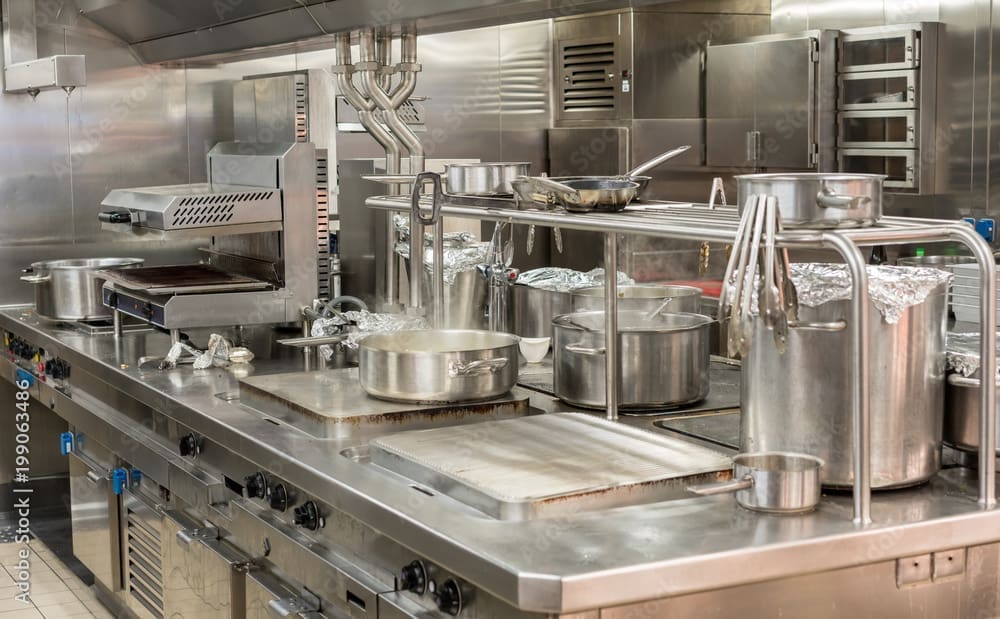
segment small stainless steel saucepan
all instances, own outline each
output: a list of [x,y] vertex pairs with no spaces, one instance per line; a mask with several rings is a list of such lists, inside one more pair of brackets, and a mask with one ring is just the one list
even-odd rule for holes
[[727,482],[689,487],[690,492],[703,496],[735,492],[737,502],[741,507],[755,511],[782,514],[797,514],[812,511],[819,503],[821,490],[820,473],[824,461],[811,455],[784,452],[741,453],[733,458],[733,479]]

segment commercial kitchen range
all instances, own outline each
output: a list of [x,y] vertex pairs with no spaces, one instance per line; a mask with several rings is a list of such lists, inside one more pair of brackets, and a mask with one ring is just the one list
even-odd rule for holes
[[237,2],[82,0],[68,14],[29,0],[3,0],[6,75],[0,113],[39,130],[33,148],[13,142],[0,194],[24,220],[0,237],[5,293],[0,296],[0,394],[10,398],[0,459],[0,511],[14,516],[22,494],[72,538],[72,560],[113,614],[144,619],[247,617],[566,617],[984,617],[1000,615],[1000,513],[997,509],[997,420],[996,375],[997,271],[991,196],[993,145],[978,146],[992,121],[989,54],[975,34],[985,3],[927,1],[902,10],[887,0],[871,12],[839,0],[411,2],[290,0],[275,7]]

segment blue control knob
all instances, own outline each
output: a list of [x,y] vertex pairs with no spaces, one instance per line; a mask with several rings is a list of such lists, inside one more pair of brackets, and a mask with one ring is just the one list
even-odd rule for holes
[[60,436],[60,451],[61,455],[66,456],[75,451],[75,438],[73,432],[63,432]]
[[24,369],[18,368],[16,371],[16,382],[20,383],[23,382],[27,384],[29,388],[35,385],[35,376],[31,373]]
[[115,468],[112,473],[112,481],[113,491],[115,495],[121,495],[125,488],[128,487],[129,475],[127,470],[123,468]]

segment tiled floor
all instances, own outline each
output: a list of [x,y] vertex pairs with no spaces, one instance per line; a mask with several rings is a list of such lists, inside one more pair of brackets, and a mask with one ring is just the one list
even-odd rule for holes
[[30,593],[31,605],[26,605],[15,598],[18,593],[14,578],[19,552],[23,547],[16,543],[0,543],[0,619],[59,619],[64,618],[85,619],[89,617],[101,619],[112,619],[113,615],[104,608],[87,585],[83,582],[38,539],[32,539],[28,545],[31,553],[30,576],[31,589]]

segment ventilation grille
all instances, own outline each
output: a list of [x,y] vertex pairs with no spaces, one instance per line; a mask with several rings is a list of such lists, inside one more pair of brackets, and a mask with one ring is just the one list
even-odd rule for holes
[[152,529],[146,522],[130,508],[126,509],[126,540],[127,548],[126,587],[130,596],[140,604],[156,619],[164,618],[163,604],[162,548],[160,532]]
[[329,194],[328,161],[326,156],[317,155],[317,252],[318,274],[318,297],[329,299],[332,292],[330,288],[329,246],[330,242],[329,231]]
[[270,200],[275,194],[274,190],[255,192],[233,193],[186,197],[180,200],[170,214],[169,223],[169,228],[184,228],[219,225],[230,223],[237,214],[236,211],[239,206],[251,207],[260,201]]
[[560,48],[562,74],[563,78],[562,91],[562,112],[614,112],[616,104],[616,84],[607,76],[615,73],[615,43],[611,41],[563,43]]
[[303,76],[297,76],[303,79],[296,80],[295,87],[295,134],[297,142],[307,142],[309,134],[308,109],[308,85]]

